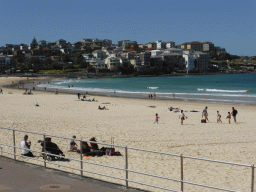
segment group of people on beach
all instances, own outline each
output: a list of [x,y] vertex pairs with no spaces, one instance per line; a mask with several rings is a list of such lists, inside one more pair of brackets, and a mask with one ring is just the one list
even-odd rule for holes
[[[97,142],[95,137],[93,137],[88,141],[91,141],[89,146],[87,142],[84,141],[83,140],[81,149],[79,151],[77,143],[75,142],[76,138],[75,134],[72,138],[70,142],[68,151],[71,152],[77,152],[84,155],[90,155],[94,156],[99,154],[100,153],[104,153],[106,148],[102,147],[104,148],[99,149],[98,144],[94,142]],[[31,157],[35,157],[33,153],[30,151],[31,145],[31,141],[28,141],[28,135],[25,135],[23,140],[21,142],[22,155],[24,156]],[[56,144],[53,143],[55,147],[53,149],[49,149],[49,144],[48,146],[47,142],[50,143],[46,140],[45,139],[46,145],[46,150],[48,151],[50,150],[50,154],[51,153],[55,154],[56,153],[51,151],[53,150],[57,150],[59,151],[57,155],[61,154],[64,155],[62,151],[58,148]],[[39,140],[38,142],[40,142],[42,147],[43,147],[44,150],[44,141]],[[50,141],[52,144],[51,140]]]
[[[238,113],[238,112],[233,106],[232,109],[232,113],[228,112],[228,114],[226,118],[228,119],[230,125],[231,121],[231,116],[233,116],[234,122],[237,123],[236,118],[236,117]],[[208,110],[207,112],[208,107],[206,106],[204,110],[203,108],[202,115],[202,119],[203,117],[205,118],[203,122],[203,119],[202,122],[207,123],[205,122],[209,122],[208,115]],[[188,118],[185,114],[184,112],[187,112],[183,110],[180,110],[180,114],[179,117],[181,120],[181,125],[183,125],[184,120]],[[222,123],[221,116],[219,111],[217,111],[217,123]],[[158,123],[160,116],[159,118],[158,113],[156,113],[155,120],[154,124],[155,123],[159,124]],[[171,107],[168,109],[171,111],[173,111],[173,109],[176,109]],[[197,112],[199,111],[192,111],[190,112]],[[178,109],[177,107],[176,110]],[[179,112],[178,110],[177,112]]]
[[[227,116],[226,119],[228,119],[229,123],[230,125],[231,123],[231,116],[233,116],[234,122],[237,123],[236,118],[236,117],[238,113],[238,111],[233,107],[232,106],[232,110],[231,114],[229,111]],[[202,117],[206,118],[205,119],[205,123],[206,122],[208,121],[209,122],[208,116],[208,112],[207,111],[208,107],[206,106],[204,110],[202,112]],[[218,110],[217,112],[217,123],[222,123],[221,116],[220,112]]]

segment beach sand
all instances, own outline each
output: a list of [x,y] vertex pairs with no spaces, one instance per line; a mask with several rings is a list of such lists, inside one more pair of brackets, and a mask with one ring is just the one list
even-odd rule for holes
[[[98,102],[79,101],[77,95],[67,94],[60,94],[56,95],[52,92],[32,91],[33,95],[23,95],[24,89],[13,89],[2,87],[6,85],[16,83],[23,78],[0,78],[0,86],[4,90],[0,98],[2,112],[0,116],[1,127],[5,127],[67,137],[71,138],[74,134],[79,139],[89,140],[93,135],[99,142],[110,143],[113,136],[115,144],[120,145],[175,154],[246,164],[255,164],[255,154],[256,150],[255,139],[255,106],[247,106],[237,105],[233,106],[238,110],[237,125],[232,119],[229,125],[226,117],[233,105],[215,104],[210,104],[195,102],[137,99],[91,96],[86,98],[95,98]],[[251,183],[251,168],[184,158],[184,180],[197,183],[241,191],[250,191]],[[180,157],[170,156],[128,149],[128,169],[176,179],[180,180]],[[168,180],[145,176],[135,173],[129,173],[129,179],[176,190],[180,190],[181,183]],[[82,157],[87,161],[125,168],[125,150],[121,148],[115,148],[124,156]],[[89,171],[125,178],[125,172],[123,171],[84,163],[83,168]],[[68,152],[69,140],[52,138],[53,142],[57,143],[66,156],[79,159],[80,155],[73,152]],[[195,113],[186,112],[185,115],[189,118],[184,121],[184,125],[180,124],[179,113],[167,112],[170,106],[188,111],[193,110],[200,111]],[[12,131],[0,130],[1,143],[13,145]],[[31,149],[41,151],[41,146],[37,141],[44,138],[39,135],[28,134],[29,139],[32,143]],[[115,179],[84,172],[83,175],[125,185],[125,181]],[[216,191],[216,190],[192,185],[184,184],[184,191]],[[162,191],[162,190],[129,182],[129,186],[152,191]],[[202,111],[208,105],[209,123],[201,123]],[[80,174],[80,171],[54,165],[47,163],[47,167],[55,168],[74,173]],[[69,162],[53,162],[80,169],[80,162],[71,161]],[[16,144],[18,147],[25,134],[21,132],[16,132]],[[27,159],[22,156],[16,159],[43,165],[43,162]],[[221,112],[223,124],[217,122],[217,109]],[[1,145],[4,151],[13,152],[13,149]],[[98,105],[106,106],[109,110],[98,110]],[[156,112],[159,116],[159,124],[154,123]],[[34,102],[39,102],[40,107],[35,107]],[[2,154],[9,157],[14,155]],[[110,104],[101,104],[105,102],[110,102]],[[21,150],[16,150],[19,155]]]

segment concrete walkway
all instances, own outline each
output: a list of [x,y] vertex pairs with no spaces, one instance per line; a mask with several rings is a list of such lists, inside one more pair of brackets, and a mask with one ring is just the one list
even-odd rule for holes
[[78,176],[74,175],[71,178],[70,174],[64,172],[48,169],[45,170],[43,167],[22,162],[16,162],[8,158],[0,157],[0,191],[16,192],[27,191],[25,192],[50,191],[74,191],[97,192],[107,192],[140,191],[135,189],[127,189],[123,186],[112,184],[105,182],[88,178],[82,178]]

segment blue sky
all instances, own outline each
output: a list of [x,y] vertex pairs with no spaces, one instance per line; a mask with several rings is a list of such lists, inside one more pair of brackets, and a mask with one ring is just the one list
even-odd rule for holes
[[142,43],[152,42],[157,40],[170,41],[174,41],[178,44],[193,41],[211,41],[217,46],[224,47],[230,54],[245,55],[256,55],[256,42],[255,33],[256,25],[255,0],[217,0],[213,1],[205,0],[182,0],[178,1],[170,0],[160,0],[156,1],[148,0],[131,0],[127,1],[117,0],[97,0],[93,1],[79,0],[0,0],[0,17],[1,21],[0,34],[0,47],[7,43],[18,44],[23,43],[30,44],[34,36],[39,40],[56,41],[61,38],[66,40],[72,43],[87,38],[111,39],[115,43],[119,40],[129,39]]

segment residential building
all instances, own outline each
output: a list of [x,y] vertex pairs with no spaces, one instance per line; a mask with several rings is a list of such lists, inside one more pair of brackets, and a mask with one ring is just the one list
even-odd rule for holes
[[47,44],[46,40],[42,40],[37,43],[40,45],[46,45]]
[[120,66],[124,67],[128,67],[130,65],[130,61],[128,59],[121,56],[119,57],[118,57],[120,61]]
[[206,52],[211,53],[209,54],[214,54],[214,51],[215,47],[213,43],[211,42],[204,42],[202,43],[203,45],[203,51]]
[[184,52],[183,56],[185,60],[185,64],[186,66],[187,72],[204,72],[208,71],[208,69],[210,62],[210,55],[206,53],[196,51],[192,50],[188,50],[190,51],[184,51]]
[[137,41],[132,41],[128,40],[130,41],[123,41],[122,44],[122,48],[123,50],[126,49],[127,46],[133,45],[137,45]]
[[161,41],[163,40],[158,40],[157,42],[156,40],[157,49],[165,49],[166,47],[166,42]]
[[137,58],[132,59],[130,61],[131,65],[135,66],[134,67],[134,69],[139,70],[142,68],[144,68],[144,66],[142,66],[142,64],[141,59]]
[[5,72],[5,70],[6,70],[10,67],[11,63],[11,61],[12,57],[2,56],[0,56],[0,70],[1,72]]
[[122,56],[128,59],[129,60],[136,58],[135,57],[136,51],[135,50],[133,51],[124,52],[123,51]]
[[7,48],[11,48],[9,49],[13,48],[13,44],[5,44],[6,49]]
[[141,65],[145,67],[150,67],[150,62],[151,52],[143,52],[139,54],[138,54],[141,60]]
[[71,51],[71,49],[69,48],[63,48],[59,50],[62,51],[60,52],[67,54],[65,53],[70,53]]
[[12,51],[19,50],[20,49],[19,45],[13,45],[12,50]]
[[150,49],[156,49],[157,47],[157,43],[155,42],[148,42],[150,43],[146,43],[145,46]]
[[158,56],[164,53],[164,51],[162,50],[151,50],[153,51],[149,51],[151,52],[151,56],[153,57]]
[[181,45],[181,49],[185,49],[192,50],[192,49],[196,51],[203,51],[203,44],[199,42],[195,41],[193,42],[185,43]]
[[66,44],[66,40],[60,39],[55,43],[58,45],[62,45]]
[[111,46],[112,44],[112,40],[106,39],[104,39],[103,42],[103,47],[104,45],[108,45]]
[[119,59],[115,57],[109,57],[105,59],[105,63],[108,69],[113,70],[117,69],[120,65],[120,59]]
[[96,69],[102,69],[106,68],[105,65],[105,60],[102,60],[98,58],[92,58],[88,60],[87,61],[90,65]]
[[28,46],[23,44],[24,45],[20,45],[20,50],[24,51],[28,50]]
[[123,42],[126,41],[131,41],[129,40],[120,40],[122,41],[118,41],[117,44],[118,47],[122,47]]
[[47,47],[44,47],[42,50],[43,54],[50,54],[52,51],[53,50]]
[[169,48],[163,51],[164,54],[174,54],[183,55],[183,50],[182,49],[174,48]]
[[166,46],[167,50],[169,48],[175,48],[175,42],[171,41],[167,42],[166,41]]
[[103,59],[107,58],[106,52],[105,52],[101,50],[96,50],[92,52],[93,57],[101,59]]

